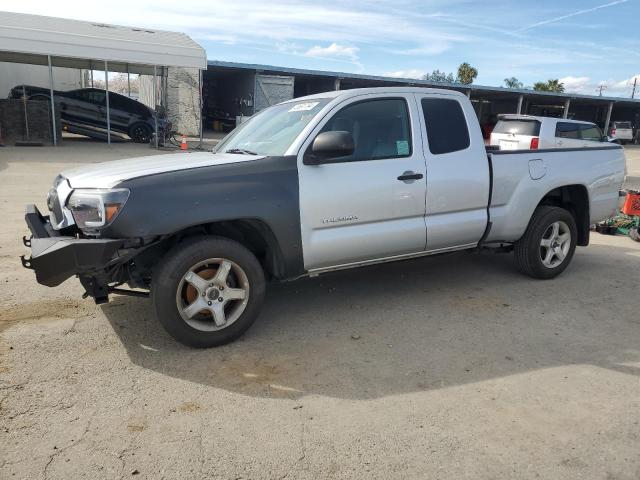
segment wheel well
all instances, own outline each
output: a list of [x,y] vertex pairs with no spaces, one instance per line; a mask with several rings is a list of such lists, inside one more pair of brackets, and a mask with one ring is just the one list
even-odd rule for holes
[[145,122],[140,120],[136,120],[135,122],[130,125],[129,124],[128,131],[131,132],[135,127],[139,126],[143,126],[149,130],[150,132],[152,129],[150,125],[149,125]]
[[277,278],[284,278],[285,274],[284,262],[276,238],[271,229],[265,222],[257,219],[239,219],[216,222],[194,226],[175,233],[163,241],[161,250],[155,252],[155,256],[162,255],[169,249],[186,238],[201,235],[214,235],[224,237],[238,242],[251,251],[262,265],[266,277]]
[[588,193],[586,187],[582,185],[568,185],[553,189],[544,196],[537,206],[545,205],[561,207],[569,211],[573,216],[576,222],[578,234],[577,245],[584,246],[588,245],[589,241],[590,223],[589,200]]

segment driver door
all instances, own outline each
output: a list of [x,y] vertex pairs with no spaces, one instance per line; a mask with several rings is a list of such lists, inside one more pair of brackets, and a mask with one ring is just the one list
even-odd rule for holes
[[[349,99],[335,107],[315,129],[303,145],[298,156],[302,239],[305,269],[312,271],[425,251],[426,244],[425,207],[426,187],[425,162],[420,145],[421,141],[417,108],[412,94],[393,95],[364,95]],[[305,165],[302,160],[318,134],[327,131],[347,131],[352,135],[355,148],[353,154],[318,165]]]

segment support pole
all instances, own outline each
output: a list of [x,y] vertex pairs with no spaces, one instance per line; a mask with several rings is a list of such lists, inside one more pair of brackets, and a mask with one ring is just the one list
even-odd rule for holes
[[522,107],[524,98],[523,94],[518,97],[517,110],[517,114],[520,115],[522,111]]
[[566,99],[565,101],[563,114],[563,118],[567,120],[568,116],[571,100],[570,102],[570,99]]
[[90,70],[91,86],[93,89],[94,87],[94,83],[93,70],[92,65],[91,63]]
[[481,97],[481,99],[479,99],[478,116],[478,121],[482,124],[483,109],[484,105],[484,101]]
[[127,75],[128,93],[128,97],[131,98],[131,89],[130,78],[129,65],[127,62],[126,66],[127,70]]
[[199,69],[199,108],[200,106],[199,115],[200,146],[203,142],[203,71]]
[[54,146],[57,146],[57,133],[55,117],[55,106],[53,90],[53,74],[51,56],[49,55],[47,56],[48,62],[49,77],[49,81],[50,99],[51,105],[52,137]]
[[154,92],[153,96],[154,108],[154,116],[155,138],[155,148],[158,149],[158,120],[157,115],[158,117],[157,106],[157,91],[158,87],[157,80],[157,67],[158,66],[154,65],[154,83],[153,81],[154,88],[153,92]]
[[613,102],[609,102],[606,118],[604,126],[604,135],[608,135],[609,128],[609,124],[611,119],[613,104]]
[[107,141],[110,146],[111,140],[110,117],[110,104],[109,100],[108,79],[108,64],[106,60],[104,61],[105,81],[105,91],[106,107],[107,129]]

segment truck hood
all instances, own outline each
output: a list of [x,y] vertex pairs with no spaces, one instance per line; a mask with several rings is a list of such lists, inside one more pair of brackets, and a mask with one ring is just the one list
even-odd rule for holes
[[223,153],[199,152],[182,152],[173,154],[146,156],[94,164],[62,172],[62,176],[68,179],[71,188],[111,188],[124,181],[150,175],[210,166],[259,160],[265,156]]

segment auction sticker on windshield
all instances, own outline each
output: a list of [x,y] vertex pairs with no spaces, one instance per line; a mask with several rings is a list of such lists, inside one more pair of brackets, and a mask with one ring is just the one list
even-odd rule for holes
[[308,102],[306,103],[299,103],[295,105],[289,110],[288,109],[289,112],[306,111],[312,110],[314,108],[320,103],[318,102]]

